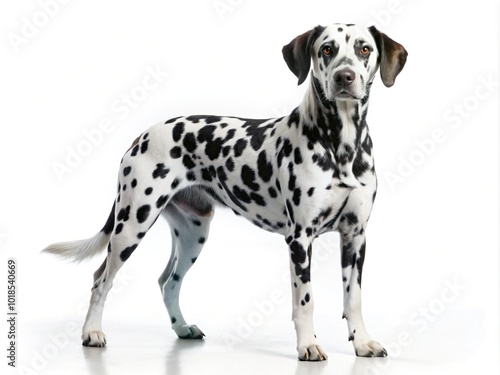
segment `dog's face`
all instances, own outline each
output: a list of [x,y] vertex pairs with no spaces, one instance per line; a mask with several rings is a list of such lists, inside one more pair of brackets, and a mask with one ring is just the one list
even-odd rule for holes
[[379,55],[374,38],[367,30],[353,26],[333,25],[324,29],[313,44],[312,49],[313,74],[314,78],[321,88],[328,101],[339,100],[359,100],[365,96],[366,85],[373,80],[378,66],[378,59]]
[[312,60],[312,78],[316,87],[328,102],[347,100],[360,100],[367,95],[368,86],[373,81],[376,71],[380,67],[382,81],[388,87],[393,85],[396,77],[403,68],[406,61],[407,53],[404,47],[378,31],[375,27],[364,28],[353,25],[335,24],[327,27],[319,26],[297,37],[290,43],[283,47],[283,56],[289,67],[298,78],[300,84],[304,81],[309,73]]

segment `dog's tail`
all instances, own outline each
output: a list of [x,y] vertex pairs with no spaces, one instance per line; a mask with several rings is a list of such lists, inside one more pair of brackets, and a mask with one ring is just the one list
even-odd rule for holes
[[84,260],[95,256],[102,252],[108,243],[114,226],[115,217],[114,213],[115,207],[113,204],[113,207],[106,223],[102,229],[94,236],[88,239],[51,244],[41,251],[44,253],[49,253],[71,261],[80,262]]

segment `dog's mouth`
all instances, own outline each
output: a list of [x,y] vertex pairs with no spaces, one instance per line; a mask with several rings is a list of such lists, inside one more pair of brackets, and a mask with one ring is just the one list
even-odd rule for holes
[[354,92],[348,89],[344,88],[339,88],[339,90],[335,92],[334,92],[332,96],[334,100],[360,100],[361,98]]

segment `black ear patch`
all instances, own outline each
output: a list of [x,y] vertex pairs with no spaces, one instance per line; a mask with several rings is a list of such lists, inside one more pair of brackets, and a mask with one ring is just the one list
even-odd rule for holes
[[375,26],[371,26],[369,30],[375,40],[380,56],[380,72],[383,83],[387,87],[391,87],[394,83],[397,76],[402,70],[406,62],[408,54],[404,47],[390,38],[385,34],[378,31]]
[[295,38],[288,44],[283,47],[282,51],[284,59],[290,70],[298,77],[298,85],[302,84],[308,76],[310,68],[311,58],[311,48],[317,38],[323,31],[326,27],[320,26],[315,27],[315,28],[300,35]]

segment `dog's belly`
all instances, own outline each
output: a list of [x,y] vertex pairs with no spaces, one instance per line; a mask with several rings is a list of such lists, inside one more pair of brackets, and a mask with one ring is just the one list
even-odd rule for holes
[[216,202],[233,210],[234,213],[245,218],[257,226],[268,231],[285,235],[287,226],[290,222],[287,213],[286,206],[281,195],[272,198],[266,191],[249,192],[242,188],[231,189],[229,183],[223,183],[219,182],[209,185],[203,185],[206,189],[207,193],[213,197]]

